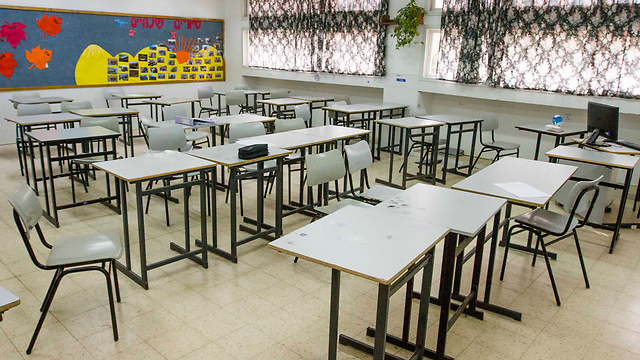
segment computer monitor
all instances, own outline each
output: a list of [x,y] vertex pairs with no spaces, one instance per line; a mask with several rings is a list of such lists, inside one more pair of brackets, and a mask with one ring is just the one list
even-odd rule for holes
[[612,140],[618,140],[619,108],[614,106],[591,102],[588,103],[587,126],[588,131],[600,130],[598,134]]

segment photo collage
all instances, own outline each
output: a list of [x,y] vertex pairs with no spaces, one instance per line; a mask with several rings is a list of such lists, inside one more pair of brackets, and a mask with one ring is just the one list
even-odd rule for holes
[[212,46],[202,46],[199,51],[188,53],[174,52],[163,46],[152,45],[140,51],[135,57],[125,53],[121,53],[112,58],[108,58],[107,79],[108,83],[139,83],[163,81],[211,81],[224,79],[224,66],[221,52]]

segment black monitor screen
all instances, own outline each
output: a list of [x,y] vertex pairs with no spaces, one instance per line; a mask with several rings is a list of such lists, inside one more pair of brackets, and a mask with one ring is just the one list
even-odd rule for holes
[[588,131],[599,130],[601,135],[613,140],[618,140],[618,133],[619,111],[618,107],[598,103],[590,102],[588,103],[587,126]]

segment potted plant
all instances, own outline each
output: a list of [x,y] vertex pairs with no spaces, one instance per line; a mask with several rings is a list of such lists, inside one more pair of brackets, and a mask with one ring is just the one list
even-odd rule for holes
[[408,4],[399,10],[396,16],[390,24],[398,24],[391,36],[397,39],[396,49],[400,49],[402,47],[410,45],[413,41],[415,37],[420,36],[418,29],[418,26],[424,23],[424,19],[425,9],[417,5],[415,0],[411,0]]

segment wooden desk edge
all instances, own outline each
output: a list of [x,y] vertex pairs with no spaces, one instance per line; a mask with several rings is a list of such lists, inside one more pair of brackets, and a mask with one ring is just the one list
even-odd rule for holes
[[21,304],[21,302],[19,298],[17,298],[17,300],[8,304],[4,305],[5,306],[0,306],[0,314],[12,308]]
[[[554,158],[572,161],[582,162],[587,163],[594,164],[598,165],[624,169],[632,169],[636,166],[630,166],[614,165],[596,161],[592,161],[587,159],[578,159],[565,156],[550,154],[550,152],[545,153],[545,155],[550,158]],[[622,154],[608,153],[610,155],[618,155],[623,156],[626,154]],[[637,164],[637,160],[636,158],[636,162]]]
[[[286,152],[272,155],[269,155],[265,157],[260,157],[261,160],[253,161],[256,159],[251,159],[238,163],[232,164],[224,163],[219,161],[215,161],[209,158],[205,157],[201,155],[188,153],[187,154],[200,159],[212,162],[212,163],[221,165],[229,168],[234,167],[238,167],[253,163],[275,159],[280,157],[284,157],[289,155],[294,152],[284,149],[282,150],[286,150]],[[283,148],[278,148],[281,149]]]
[[119,179],[128,183],[134,183],[152,179],[165,177],[183,173],[195,172],[203,169],[214,168],[218,165],[212,161],[210,164],[205,165],[194,168],[187,170],[182,170],[174,171],[166,173],[159,175],[154,175],[148,176],[132,179],[126,179],[118,175],[99,166],[100,163],[91,164],[95,167]]

